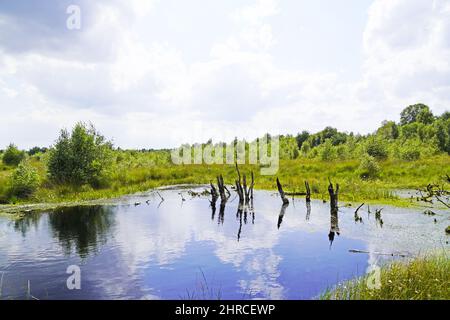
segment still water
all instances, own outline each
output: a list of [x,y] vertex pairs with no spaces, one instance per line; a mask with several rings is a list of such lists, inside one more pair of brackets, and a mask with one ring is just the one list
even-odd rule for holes
[[[382,212],[383,224],[376,220],[374,212],[379,206],[361,208],[359,212],[362,222],[355,222],[354,215],[355,208],[340,207],[338,217],[331,217],[329,204],[314,200],[308,209],[304,199],[296,199],[283,209],[280,198],[271,191],[255,191],[253,210],[238,212],[238,200],[231,198],[221,213],[219,202],[214,213],[207,196],[190,196],[187,189],[167,189],[159,191],[164,201],[154,192],[148,194],[125,198],[113,205],[69,208],[43,213],[33,213],[19,220],[0,217],[0,299],[24,299],[31,295],[38,299],[292,299],[311,299],[339,282],[365,274],[369,266],[384,263],[393,257],[377,253],[396,253],[415,255],[433,248],[449,248],[448,238],[443,231],[449,222],[448,212],[436,210],[437,216],[423,215],[423,210],[385,207]],[[81,270],[81,290],[69,290],[65,282],[69,276],[66,272],[69,265],[78,265]],[[361,250],[369,253],[353,253],[348,250]],[[205,188],[190,189],[201,192]]]

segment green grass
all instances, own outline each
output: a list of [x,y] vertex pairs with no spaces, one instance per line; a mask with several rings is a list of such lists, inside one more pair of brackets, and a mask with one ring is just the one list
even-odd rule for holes
[[367,276],[341,284],[335,288],[324,293],[320,298],[326,300],[450,300],[450,259],[447,252],[437,255],[433,255],[413,259],[407,262],[395,262],[386,266],[381,268],[381,287],[378,289],[370,289],[367,285]]
[[[328,199],[327,189],[328,177],[340,184],[340,200],[348,202],[376,202],[406,206],[411,204],[411,200],[399,199],[391,192],[395,189],[412,189],[421,188],[432,182],[438,182],[446,172],[450,172],[450,165],[449,156],[445,155],[411,162],[396,160],[389,160],[380,163],[381,171],[380,177],[376,180],[366,181],[361,180],[356,171],[359,165],[359,160],[334,161],[330,162],[307,159],[281,160],[278,175],[286,191],[304,191],[304,181],[308,180],[311,186],[313,198],[322,199]],[[111,176],[106,187],[95,189],[87,186],[79,187],[54,185],[49,182],[46,175],[46,167],[43,161],[36,159],[32,159],[32,164],[37,168],[41,178],[42,184],[32,198],[24,200],[16,199],[8,199],[7,194],[8,178],[14,170],[10,167],[0,167],[0,202],[6,202],[18,204],[31,203],[49,203],[110,198],[147,190],[161,186],[190,183],[195,184],[202,184],[216,181],[216,175],[223,174],[226,183],[233,184],[236,178],[236,173],[234,165],[188,165],[156,164],[151,161],[146,161],[145,154],[136,159],[117,163],[111,172]],[[255,174],[255,188],[260,189],[276,190],[276,176],[260,176],[260,166],[241,165],[241,172],[249,174],[252,169]]]

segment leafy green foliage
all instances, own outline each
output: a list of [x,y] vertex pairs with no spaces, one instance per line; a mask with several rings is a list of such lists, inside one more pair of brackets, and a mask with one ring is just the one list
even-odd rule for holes
[[[436,118],[425,104],[417,104],[405,108],[401,114],[401,122],[397,123],[393,121],[384,121],[375,133],[364,136],[339,131],[331,126],[313,135],[304,130],[296,136],[297,145],[299,149],[299,156],[311,159],[316,158],[326,161],[354,159],[359,159],[365,154],[373,157],[380,162],[390,159],[399,159],[409,161],[413,161],[425,156],[432,156],[442,152],[450,154],[450,112],[446,112]],[[286,137],[280,136],[281,147],[280,154],[283,154],[283,139]],[[289,150],[289,154],[293,154],[293,150]]]
[[332,145],[331,139],[327,139],[321,146],[319,153],[320,155],[320,159],[324,161],[331,161],[335,159],[336,159],[337,155],[336,149],[334,148],[333,147],[333,143]]
[[411,105],[404,109],[401,113],[400,124],[403,125],[409,124],[415,122],[421,122],[419,123],[429,124],[433,121],[434,117],[428,106],[420,103],[419,104]]
[[383,138],[383,139],[394,140],[398,138],[399,136],[399,129],[397,125],[394,121],[383,121],[382,125],[377,131],[377,135]]
[[[305,131],[296,136],[280,136],[280,170],[278,174],[285,184],[287,189],[294,190],[304,185],[304,180],[309,180],[313,191],[318,198],[327,187],[326,176],[339,181],[342,187],[341,198],[352,201],[363,200],[389,201],[401,202],[390,190],[400,188],[418,188],[441,179],[443,172],[450,172],[450,163],[448,159],[450,148],[450,113],[446,112],[429,123],[425,120],[402,124],[386,120],[375,133],[362,136],[357,134],[342,132],[329,127],[316,134],[310,134]],[[177,166],[172,164],[170,150],[133,150],[111,149],[111,144],[91,127],[79,123],[71,132],[63,131],[52,150],[47,152],[33,148],[37,153],[27,158],[38,171],[42,183],[33,196],[33,201],[72,201],[111,197],[150,189],[157,186],[190,183],[208,183],[215,180],[217,176],[222,173],[227,183],[234,183],[235,169],[233,165],[201,165]],[[12,202],[9,196],[10,178],[13,172],[13,167],[0,164],[0,203]],[[277,187],[273,183],[273,177],[258,175],[260,166],[249,166],[243,170],[254,170],[258,188],[272,189]],[[202,146],[212,145],[212,140],[208,142]],[[249,143],[244,148],[249,152]],[[369,183],[364,180],[372,179]]]
[[379,160],[383,160],[387,158],[388,156],[387,146],[384,140],[380,139],[376,137],[370,137],[367,141],[365,146],[367,154]]
[[5,165],[17,166],[25,157],[25,153],[24,152],[19,150],[14,144],[10,144],[3,154],[3,158],[2,160]]
[[299,155],[299,151],[297,142],[296,138],[293,137],[289,135],[280,139],[280,158],[283,159],[296,159]]
[[29,161],[22,161],[18,166],[13,173],[11,177],[10,186],[10,191],[12,196],[19,198],[28,198],[37,190],[40,181],[39,176],[36,169],[30,165]]
[[52,181],[61,184],[81,185],[88,184],[94,187],[102,186],[106,181],[108,168],[112,160],[112,144],[96,131],[92,125],[89,127],[82,123],[77,123],[70,134],[66,130],[62,130],[58,139],[54,147],[50,152],[48,167],[49,174]]
[[302,143],[301,152],[301,153],[303,156],[307,156],[309,153],[311,149],[311,146],[309,142],[307,141],[306,141]]
[[320,145],[326,142],[326,140],[330,140],[333,146],[339,145],[340,144],[345,143],[345,142],[347,138],[347,134],[339,132],[338,131],[337,129],[330,127],[326,127],[325,129],[315,134],[309,136],[307,141],[309,141],[312,147],[315,147]]
[[450,118],[446,118],[448,119],[439,119],[439,120],[435,122],[436,136],[437,141],[439,149],[450,154]]
[[30,155],[31,156],[41,153],[45,153],[47,150],[47,148],[43,147],[44,148],[38,147],[37,146],[32,148],[28,151],[29,156]]
[[380,174],[380,167],[377,162],[375,158],[369,155],[364,155],[361,161],[357,172],[358,172],[360,178],[365,180],[370,179],[378,178]]
[[410,161],[414,161],[419,159],[421,155],[420,146],[420,141],[414,140],[407,140],[399,149],[399,154],[401,159],[403,160]]
[[303,131],[297,135],[296,138],[297,144],[299,149],[301,149],[304,142],[308,139],[310,135],[308,131]]

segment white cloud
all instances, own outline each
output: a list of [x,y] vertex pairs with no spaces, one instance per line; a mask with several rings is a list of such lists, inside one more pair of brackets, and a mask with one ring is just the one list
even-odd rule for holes
[[[382,101],[387,108],[389,102],[396,103],[393,107],[396,113],[407,103],[414,103],[421,100],[429,104],[438,112],[442,112],[448,107],[450,83],[450,2],[437,0],[432,2],[421,0],[410,1],[402,0],[386,1],[376,0],[370,9],[368,22],[364,35],[364,45],[366,56],[364,80],[365,92],[369,99],[375,96],[377,101]],[[376,95],[370,95],[371,91]]]
[[[117,144],[124,147],[162,147],[175,146],[182,142],[213,138],[230,140],[237,135],[249,138],[265,133],[295,133],[304,129],[319,130],[329,124],[342,130],[368,132],[375,129],[383,119],[397,118],[400,110],[408,104],[420,101],[428,103],[438,114],[446,109],[450,100],[450,6],[447,1],[407,0],[375,0],[371,5],[360,45],[364,50],[364,64],[353,66],[361,75],[352,80],[343,77],[341,67],[323,71],[320,65],[305,70],[297,67],[295,61],[282,61],[276,49],[285,17],[298,14],[293,10],[286,12],[285,3],[272,0],[260,0],[241,7],[230,1],[222,14],[213,15],[218,19],[207,28],[202,21],[190,20],[186,16],[197,17],[197,7],[175,11],[176,3],[137,1],[116,1],[82,2],[82,12],[86,16],[81,32],[73,33],[58,29],[60,21],[54,12],[22,26],[18,23],[23,12],[16,14],[0,10],[0,20],[8,22],[0,35],[0,106],[3,116],[0,120],[0,146],[13,141],[24,147],[50,144],[61,127],[69,127],[77,120],[92,121],[106,135],[114,138]],[[168,33],[169,26],[155,25],[158,14],[163,14],[162,21],[168,20],[177,22]],[[18,47],[14,35],[30,36],[34,41],[21,41],[30,45]],[[187,54],[198,43],[208,50],[200,55]],[[299,41],[296,30],[291,31],[292,47]],[[187,41],[183,29],[192,30]],[[314,32],[314,26],[308,25],[305,29]]]

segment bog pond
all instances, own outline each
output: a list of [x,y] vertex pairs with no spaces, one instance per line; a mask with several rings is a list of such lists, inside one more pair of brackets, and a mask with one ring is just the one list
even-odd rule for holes
[[[278,194],[270,191],[255,191],[253,210],[238,211],[238,200],[231,198],[223,209],[212,209],[208,197],[189,194],[189,190],[201,192],[205,187],[159,190],[164,202],[156,192],[123,198],[111,205],[74,207],[39,213],[31,213],[19,219],[0,216],[0,299],[25,299],[31,296],[38,299],[313,299],[325,290],[345,280],[364,275],[372,265],[381,265],[393,259],[403,259],[438,248],[450,249],[444,230],[449,224],[448,212],[437,209],[435,217],[423,214],[424,209],[399,208],[387,206],[365,205],[357,212],[363,221],[354,221],[355,207],[345,207],[342,202],[337,217],[330,217],[330,204],[313,200],[309,207],[303,198],[291,200],[289,206],[283,208]],[[81,288],[72,290],[67,288],[68,266],[79,265]],[[382,209],[382,224],[375,216],[375,209]]]

